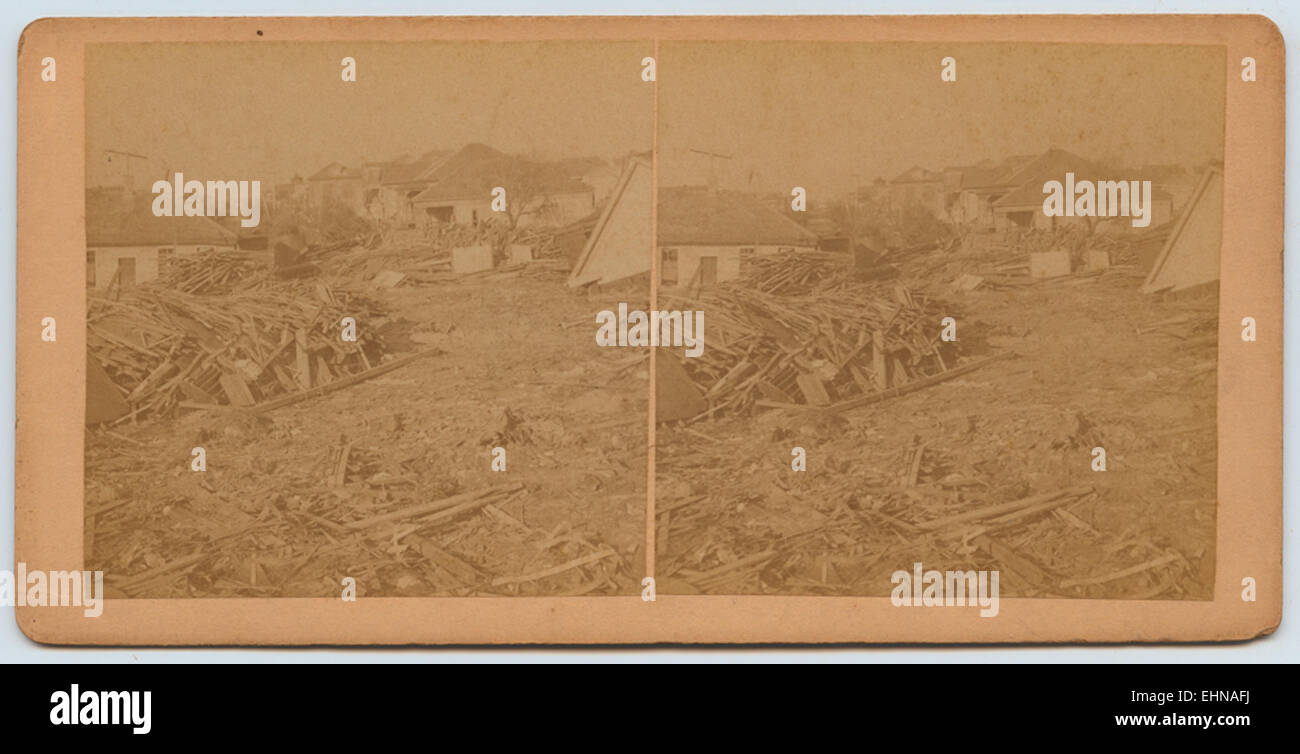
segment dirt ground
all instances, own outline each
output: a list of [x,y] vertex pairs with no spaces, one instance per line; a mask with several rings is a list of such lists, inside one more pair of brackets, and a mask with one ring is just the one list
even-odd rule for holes
[[[410,596],[496,594],[625,594],[639,592],[644,562],[647,354],[595,346],[592,315],[607,305],[568,290],[561,272],[497,273],[458,281],[385,290],[380,297],[389,314],[383,321],[358,324],[378,328],[392,357],[432,347],[444,352],[327,395],[270,411],[239,409],[188,411],[172,421],[148,421],[87,432],[87,568],[105,570],[111,591],[135,597],[339,596],[345,576],[356,579],[358,595]],[[382,516],[448,498],[468,504],[429,516]],[[190,471],[191,448],[206,450],[207,471]],[[491,471],[493,447],[506,449],[506,471]]]
[[[957,293],[934,276],[918,283],[951,302],[964,361],[997,353],[1007,356],[955,379],[839,415],[774,411],[660,427],[656,441],[657,577],[664,592],[889,595],[892,573],[920,561],[926,569],[1000,569],[1004,596],[1206,599],[1213,598],[1216,480],[1215,387],[1217,302],[1212,294],[1171,300],[1140,293],[1141,275],[1120,269],[1098,276]],[[982,521],[933,531],[925,524],[972,509],[1072,488],[1064,505],[997,525]],[[807,450],[807,472],[791,471],[791,452],[796,445]],[[1092,470],[1094,447],[1106,449],[1106,471]],[[1140,333],[1139,328],[1181,319],[1179,323]]]

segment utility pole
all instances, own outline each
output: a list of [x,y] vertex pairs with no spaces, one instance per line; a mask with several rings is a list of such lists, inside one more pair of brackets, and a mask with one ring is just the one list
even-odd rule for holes
[[730,160],[733,156],[693,148],[688,151],[693,153],[709,157],[710,158],[709,181],[709,188],[712,190],[717,190],[718,186],[716,170],[717,160],[720,159]]
[[133,159],[143,160],[147,161],[149,158],[143,155],[121,150],[109,149],[104,149],[103,152],[107,157],[107,161],[111,163],[114,156],[125,158],[125,188],[129,191],[134,191],[134,185],[132,163]]

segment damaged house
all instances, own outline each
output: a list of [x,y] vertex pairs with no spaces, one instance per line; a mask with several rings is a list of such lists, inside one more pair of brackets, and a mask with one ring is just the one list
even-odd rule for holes
[[365,212],[364,195],[364,172],[358,168],[350,168],[338,162],[331,162],[319,171],[307,178],[309,202],[312,208],[324,214],[329,208],[343,206],[360,214]]
[[[537,162],[503,153],[483,144],[470,144],[428,172],[428,186],[410,200],[420,226],[453,224],[475,226],[496,214],[504,216],[512,227],[565,225],[589,214],[595,207],[594,193],[591,187],[571,176],[558,164]],[[506,188],[507,210],[503,213],[494,213],[492,191],[498,187]]]
[[413,158],[405,156],[389,162],[371,163],[366,166],[366,184],[364,198],[367,211],[369,215],[398,228],[418,228],[418,219],[414,207],[414,198],[429,185],[432,173],[451,156],[452,152],[443,150],[433,150]]

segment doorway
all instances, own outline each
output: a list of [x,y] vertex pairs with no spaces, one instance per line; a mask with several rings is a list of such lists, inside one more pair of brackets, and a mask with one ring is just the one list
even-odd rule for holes
[[701,256],[699,261],[700,281],[701,285],[712,285],[718,282],[718,256]]

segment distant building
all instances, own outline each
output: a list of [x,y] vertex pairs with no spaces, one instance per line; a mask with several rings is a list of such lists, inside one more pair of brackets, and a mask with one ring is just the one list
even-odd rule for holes
[[949,220],[955,224],[980,229],[992,229],[995,225],[993,203],[1016,187],[1015,178],[1020,169],[1033,160],[1034,156],[1014,156],[1001,161],[985,160],[970,166],[951,167],[944,170]]
[[901,212],[909,206],[918,206],[930,211],[936,218],[947,219],[947,206],[944,173],[927,170],[918,166],[913,166],[897,176],[889,182],[889,193],[891,208],[896,212]]
[[[595,207],[593,188],[570,176],[560,163],[545,163],[505,154],[482,144],[471,144],[458,151],[423,177],[428,179],[428,185],[411,199],[412,210],[421,223],[477,225],[494,217],[517,220],[516,227],[565,225],[588,215]],[[493,210],[493,190],[498,187],[506,188],[506,212],[498,213]]]
[[[539,162],[501,152],[483,144],[473,143],[454,151],[432,150],[416,156],[404,155],[388,161],[364,162],[360,168],[351,168],[334,161],[307,179],[307,205],[319,213],[340,205],[391,227],[410,229],[454,224],[474,226],[500,214],[492,211],[492,190],[499,186],[507,188],[507,218],[517,218],[517,228],[537,224],[549,226],[565,225],[592,213],[598,198],[610,190],[619,175],[603,160],[593,157],[569,158],[553,162]],[[277,196],[300,193],[294,185],[286,184],[276,187]],[[523,206],[509,204],[512,199],[524,202]]]
[[1073,172],[1078,179],[1095,180],[1110,179],[1109,171],[1090,161],[1064,150],[1053,148],[1040,155],[1011,175],[1008,182],[1015,187],[992,203],[995,229],[1033,228],[1049,230],[1074,224],[1088,224],[1092,218],[1078,217],[1049,217],[1043,211],[1043,186],[1048,180],[1063,181],[1067,172]]
[[349,168],[337,162],[332,162],[307,179],[310,206],[318,212],[324,212],[337,207],[344,207],[360,214],[365,212],[363,171],[358,168]]
[[[1067,173],[1073,173],[1078,181],[1142,180],[1141,171],[1128,171],[1100,165],[1061,149],[1053,148],[1039,156],[1011,175],[1007,181],[1016,187],[1001,196],[992,205],[995,229],[1032,228],[1050,230],[1072,225],[1104,224],[1113,229],[1122,230],[1132,227],[1130,218],[1050,217],[1043,212],[1044,193],[1043,186],[1048,181],[1063,181]],[[1169,222],[1173,215],[1172,196],[1153,182],[1151,201],[1151,219],[1149,227],[1155,227]]]
[[429,185],[437,170],[453,153],[446,150],[433,150],[413,158],[404,157],[390,162],[368,165],[364,197],[368,213],[373,217],[400,228],[419,228],[419,219],[414,207],[414,198]]

